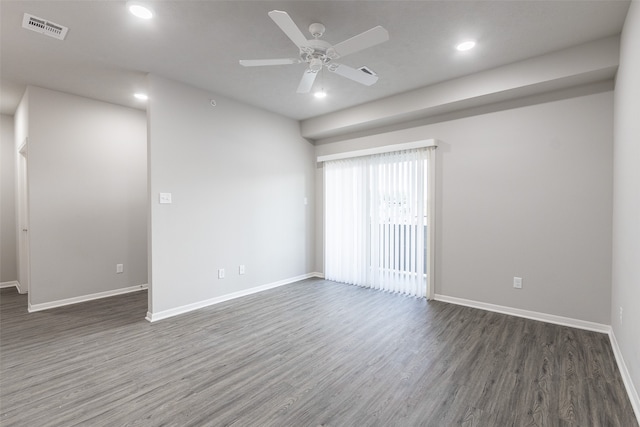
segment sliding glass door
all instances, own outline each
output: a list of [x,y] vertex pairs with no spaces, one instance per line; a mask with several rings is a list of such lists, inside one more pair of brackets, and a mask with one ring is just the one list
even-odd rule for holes
[[421,148],[325,162],[325,277],[331,280],[420,297],[429,296],[427,283],[429,259],[428,248],[429,244],[428,215],[430,201],[428,175],[431,148]]

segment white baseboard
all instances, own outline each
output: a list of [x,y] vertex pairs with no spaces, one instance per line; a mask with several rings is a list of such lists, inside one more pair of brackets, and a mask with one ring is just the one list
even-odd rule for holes
[[16,281],[8,281],[6,282],[0,282],[0,289],[5,288],[16,287],[17,289],[18,285],[18,282]]
[[87,295],[60,300],[45,303],[35,304],[28,304],[28,312],[35,312],[49,309],[84,302],[113,296],[147,289],[147,284],[138,285],[114,290],[101,292]]
[[22,287],[20,283],[18,282],[16,282],[16,289],[17,289],[19,294],[27,294],[28,292],[28,290]]
[[318,272],[312,272],[310,277],[321,278],[319,279],[324,279],[324,273]]
[[154,322],[181,314],[187,313],[195,310],[249,295],[278,287],[313,277],[319,277],[317,273],[310,273],[298,276],[259,286],[236,292],[205,300],[154,313],[148,312],[146,318],[149,322]]
[[549,314],[532,311],[497,305],[460,298],[436,294],[434,297],[435,300],[495,312],[554,324],[603,333],[609,334],[612,326],[593,322],[570,318]]
[[618,344],[613,329],[609,333],[611,343],[614,355],[626,389],[627,393],[639,424],[640,424],[640,397],[635,387],[625,362]]
[[17,281],[9,281],[7,282],[1,282],[0,285],[0,289],[2,288],[6,288],[15,287],[17,290],[19,294],[26,294],[27,292],[26,290],[22,289],[19,282]]

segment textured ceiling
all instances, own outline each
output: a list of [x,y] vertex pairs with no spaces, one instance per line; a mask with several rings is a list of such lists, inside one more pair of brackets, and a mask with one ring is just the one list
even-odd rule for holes
[[[31,84],[138,108],[145,106],[131,96],[134,91],[144,90],[146,73],[154,73],[186,83],[297,119],[305,119],[556,50],[619,33],[629,5],[627,1],[165,1],[148,2],[156,14],[151,21],[142,21],[129,14],[123,1],[1,1],[0,56],[1,112],[12,115],[26,85]],[[366,87],[329,72],[315,82],[323,85],[329,96],[321,101],[308,94],[297,94],[296,89],[304,69],[304,64],[247,68],[238,65],[238,59],[284,58],[297,56],[297,49],[266,14],[274,9],[287,11],[305,34],[310,23],[319,22],[326,26],[324,40],[334,44],[377,25],[383,25],[391,34],[388,42],[340,59],[342,63],[353,67],[368,66],[381,77],[375,85]],[[67,38],[62,42],[21,28],[22,16],[26,12],[69,27]],[[478,41],[477,49],[463,53],[454,50],[455,43],[468,38]]]

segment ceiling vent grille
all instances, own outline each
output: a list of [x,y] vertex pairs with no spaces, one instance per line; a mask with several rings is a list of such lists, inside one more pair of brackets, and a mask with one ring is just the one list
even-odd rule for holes
[[373,76],[377,76],[377,74],[372,70],[368,67],[367,66],[363,66],[357,69],[365,73]]
[[63,26],[38,17],[25,13],[23,18],[22,27],[34,31],[63,41],[68,31],[68,28]]

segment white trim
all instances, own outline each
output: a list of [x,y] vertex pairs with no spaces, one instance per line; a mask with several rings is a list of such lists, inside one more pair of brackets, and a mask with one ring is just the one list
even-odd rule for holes
[[313,272],[309,274],[311,274],[311,277],[315,277],[317,278],[324,279],[324,273],[318,272]]
[[19,282],[17,282],[16,286],[16,290],[17,288],[19,294],[28,294],[28,289],[24,289]]
[[5,288],[16,287],[17,289],[19,285],[17,281],[9,281],[5,282],[0,282],[0,289]]
[[438,146],[438,140],[434,139],[428,139],[424,140],[416,141],[411,142],[378,147],[327,155],[317,157],[317,162],[319,163],[327,161],[337,160],[386,153],[404,150]]
[[426,296],[428,300],[433,299],[435,294],[435,279],[436,275],[435,266],[436,265],[435,258],[436,252],[435,248],[436,228],[436,165],[436,156],[435,149],[428,153],[427,174],[427,257],[427,292]]
[[157,321],[203,308],[220,303],[267,290],[300,281],[308,278],[319,277],[317,273],[308,273],[306,274],[255,287],[209,299],[169,309],[154,313],[148,311],[146,318],[149,322],[153,322]]
[[27,150],[28,144],[28,137],[25,137],[25,138],[21,145],[20,145],[18,149],[18,153],[23,156],[26,157],[28,152]]
[[586,330],[609,334],[612,326],[603,324],[538,312],[491,304],[477,301],[443,295],[435,294],[435,300],[454,304],[461,305],[514,316],[565,326]]
[[90,301],[122,294],[140,291],[148,288],[147,284],[138,285],[114,290],[101,292],[82,296],[38,304],[28,304],[28,311],[33,312],[45,310],[58,307]]
[[614,355],[630,401],[639,425],[640,423],[640,397],[635,387],[623,357],[613,330],[611,328],[609,335]]
[[27,292],[28,291],[22,289],[20,283],[17,281],[10,281],[6,282],[1,282],[0,285],[0,289],[5,288],[15,287],[18,293],[21,294],[26,294]]

